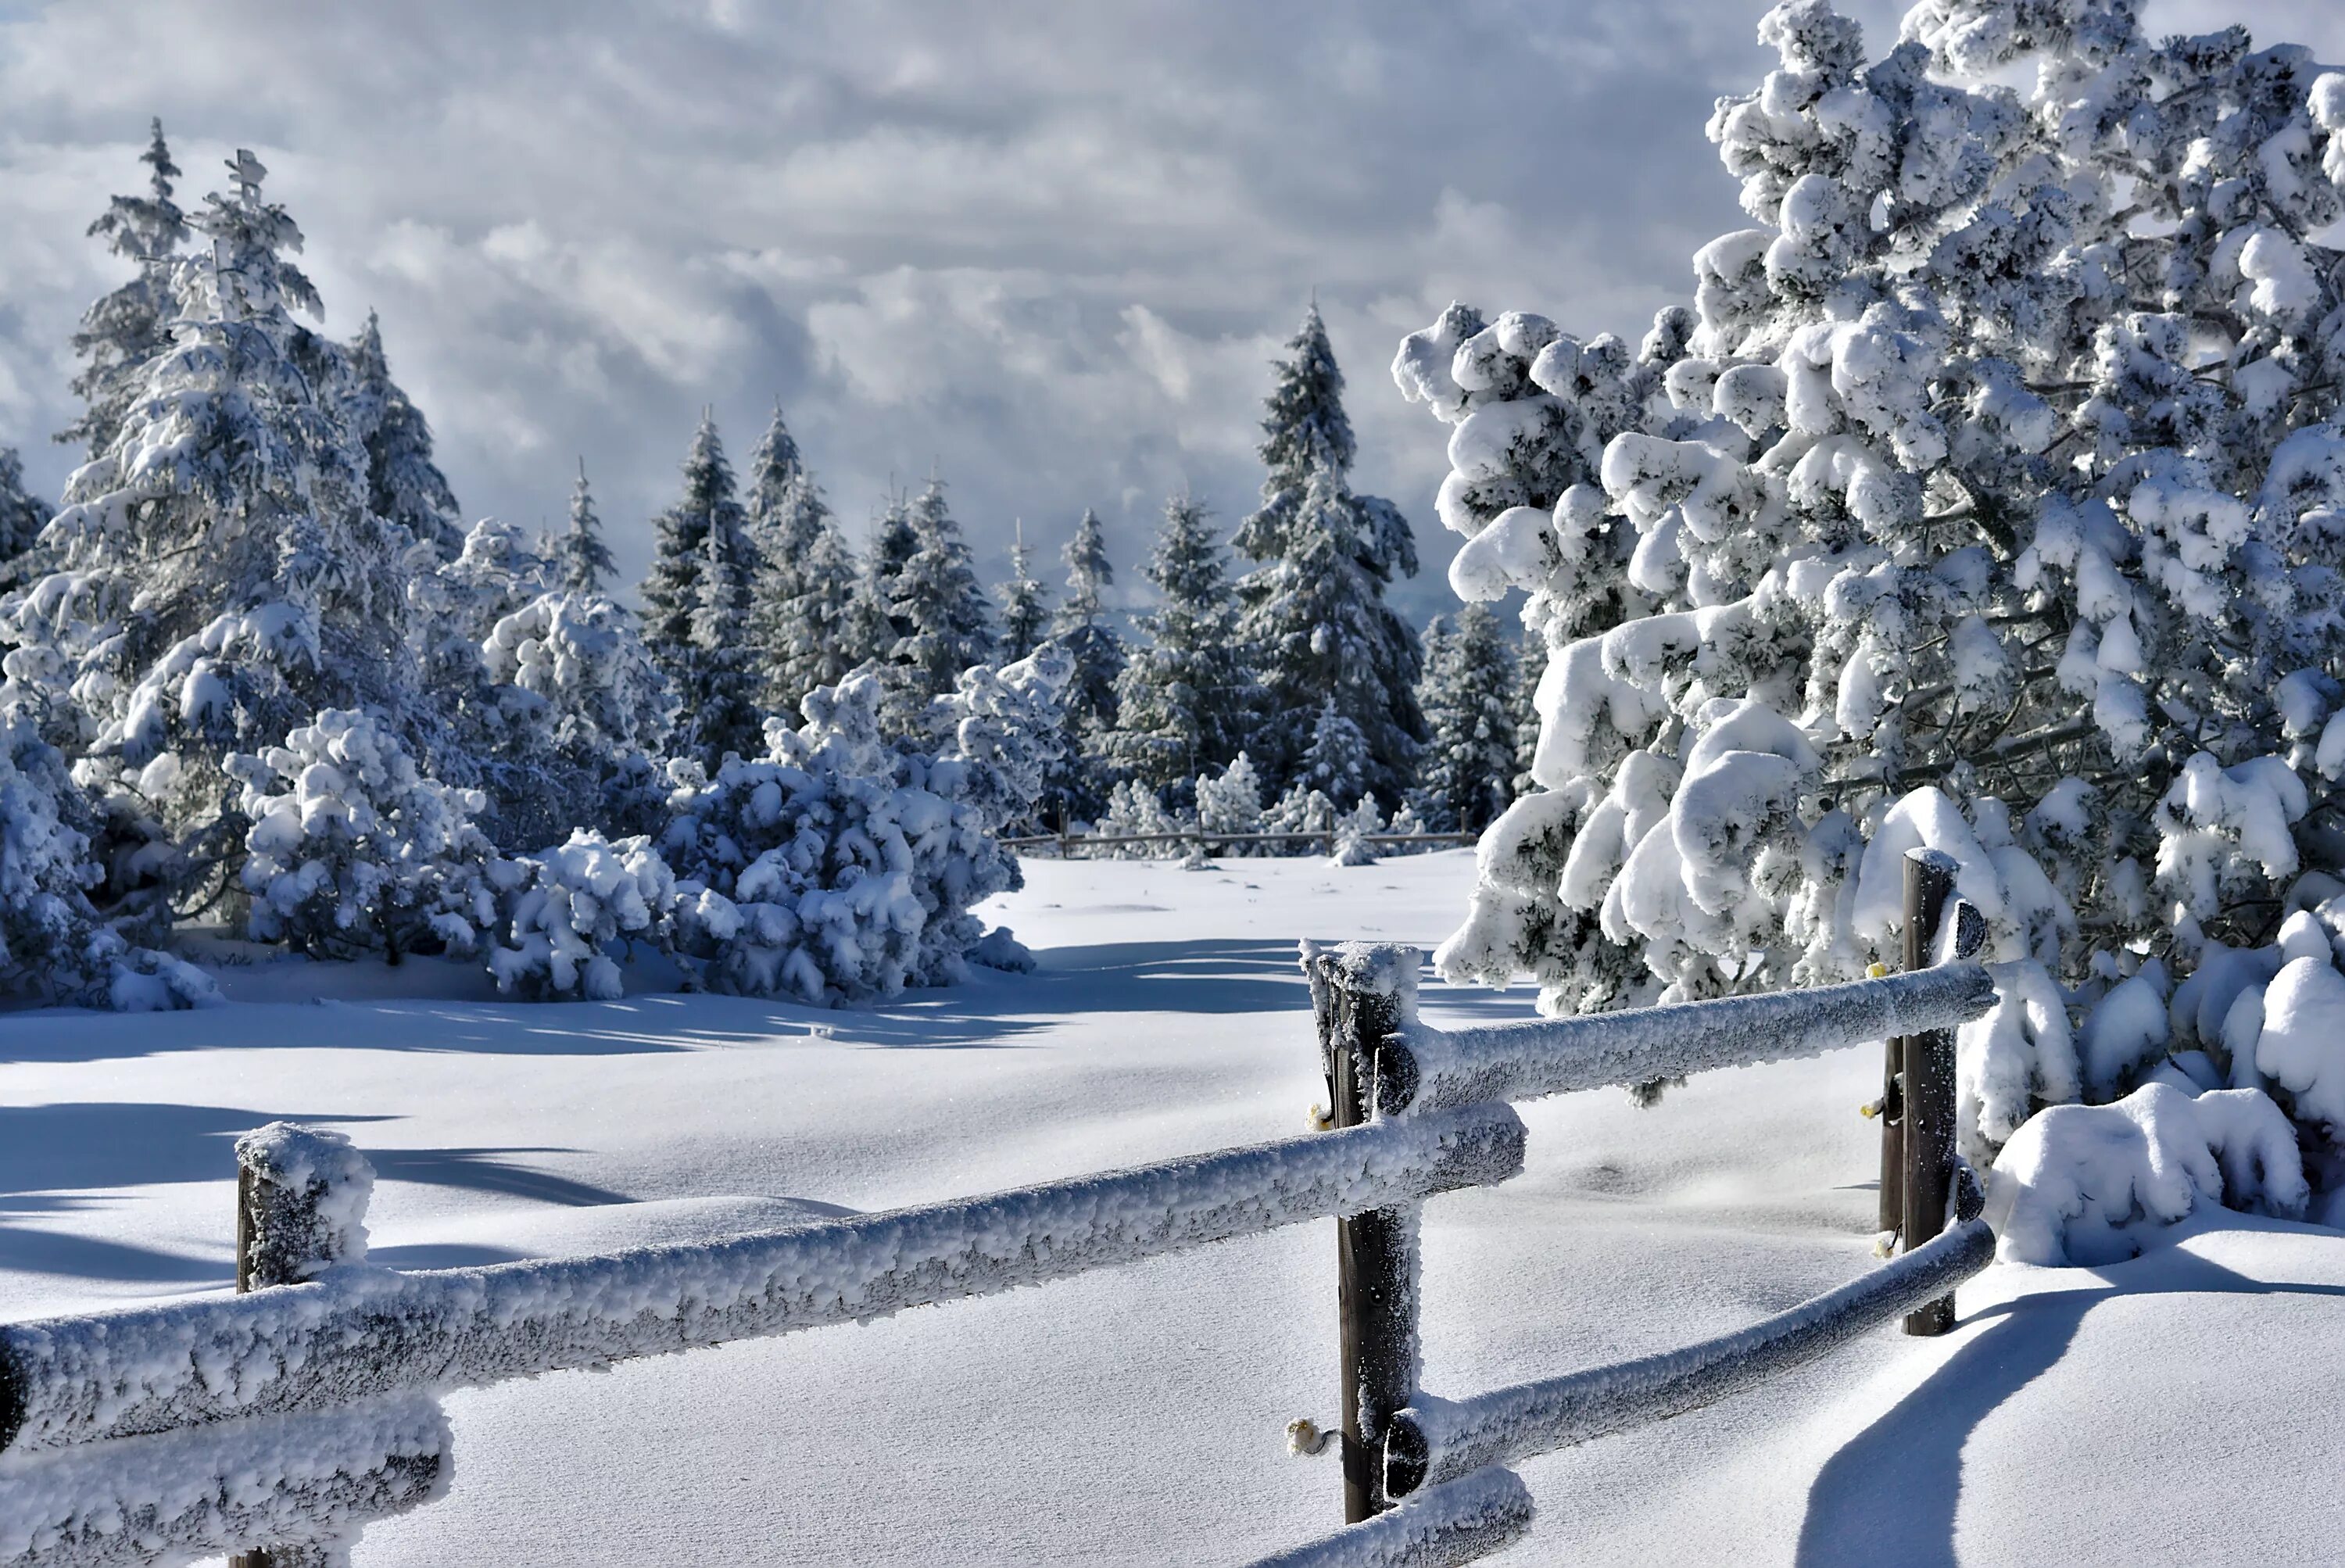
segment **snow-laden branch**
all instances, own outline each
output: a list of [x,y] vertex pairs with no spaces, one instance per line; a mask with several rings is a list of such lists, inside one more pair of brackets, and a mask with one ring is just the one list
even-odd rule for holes
[[1448,1568],[1479,1560],[1518,1541],[1528,1532],[1533,1514],[1532,1501],[1522,1481],[1511,1471],[1492,1467],[1420,1492],[1388,1512],[1305,1545],[1260,1560],[1254,1568]]
[[1857,1044],[1956,1025],[1989,1011],[1997,993],[1985,968],[1967,962],[1827,987],[1448,1031],[1412,1023],[1396,1036],[1400,1047],[1378,1053],[1378,1106],[1386,1115],[1641,1083],[1720,1068],[1811,1056]]
[[1510,1108],[1496,1105],[1254,1145],[971,1198],[824,1222],[712,1244],[638,1248],[610,1256],[405,1274],[356,1268],[330,1270],[314,1283],[252,1294],[0,1328],[0,1451],[50,1449],[255,1415],[328,1407],[392,1391],[468,1386],[889,1314],[906,1308],[1001,1291],[1309,1220],[1349,1215],[1510,1177],[1521,1168],[1525,1129]]
[[93,1568],[185,1562],[254,1545],[302,1546],[347,1541],[364,1522],[425,1503],[442,1491],[448,1473],[449,1428],[434,1400],[403,1397],[320,1413],[271,1417],[49,1454],[0,1459],[0,1568]]
[[1847,1340],[1946,1292],[1995,1260],[1995,1237],[1985,1221],[1973,1217],[1862,1278],[1748,1328],[1682,1349],[1449,1402],[1421,1393],[1416,1405],[1396,1418],[1386,1448],[1386,1490],[1397,1495],[1477,1471],[1482,1467],[1544,1453],[1701,1408],[1822,1356]]

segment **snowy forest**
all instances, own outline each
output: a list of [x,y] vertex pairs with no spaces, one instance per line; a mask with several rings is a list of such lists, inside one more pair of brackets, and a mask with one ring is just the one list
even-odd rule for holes
[[583,460],[559,530],[465,518],[434,456],[430,421],[394,380],[377,319],[345,344],[304,326],[321,303],[295,261],[302,237],[247,150],[192,209],[158,120],[138,192],[116,197],[90,228],[132,274],[88,309],[74,344],[85,414],[56,438],[87,449],[56,506],[25,494],[17,452],[0,448],[9,860],[4,973],[16,990],[132,1009],[200,1002],[208,983],[169,951],[176,929],[220,924],[314,957],[476,956],[516,995],[614,996],[624,954],[655,950],[721,990],[838,1002],[954,980],[967,962],[1022,963],[1014,941],[982,944],[969,908],[1019,881],[999,838],[1020,830],[1329,833],[1356,860],[1361,833],[1479,830],[1514,799],[1528,696],[1515,641],[1480,605],[1416,632],[1383,602],[1386,585],[1418,569],[1409,523],[1388,500],[1354,493],[1343,378],[1315,307],[1286,346],[1262,416],[1263,504],[1229,538],[1189,495],[1170,497],[1145,574],[1155,606],[1122,629],[1102,599],[1116,575],[1097,515],[1081,516],[1054,590],[1020,542],[1000,581],[985,585],[939,477],[885,500],[861,548],[852,543],[777,406],[738,474],[704,414],[644,580],[624,603]]
[[[425,101],[373,18],[257,30],[237,46],[314,81],[234,126],[166,84],[92,131],[46,97],[22,117],[75,205],[43,312],[0,310],[0,1561],[2293,1563],[2334,1558],[2345,1387],[2345,16],[2316,0],[1650,0],[1638,7],[1172,7],[581,19],[514,43],[493,9],[390,27],[497,64],[402,122],[445,160],[479,139],[482,191],[349,168],[341,120],[389,123]],[[546,322],[637,312],[699,352],[600,358]]]

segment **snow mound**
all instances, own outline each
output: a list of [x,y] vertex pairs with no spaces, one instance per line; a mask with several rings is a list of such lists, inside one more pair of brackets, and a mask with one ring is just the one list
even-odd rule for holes
[[2255,1089],[2219,1090],[2191,1096],[2167,1083],[2151,1083],[2111,1105],[2055,1105],[2032,1117],[2006,1144],[1990,1176],[1986,1215],[1999,1237],[1998,1259],[2048,1267],[2104,1265],[2138,1256],[2151,1229],[2185,1219],[2203,1206],[2220,1206],[2288,1217],[2302,1217],[2309,1196],[2293,1128],[2278,1105]]

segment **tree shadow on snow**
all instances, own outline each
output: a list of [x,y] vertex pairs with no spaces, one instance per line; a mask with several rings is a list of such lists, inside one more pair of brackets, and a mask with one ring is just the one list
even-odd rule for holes
[[[228,1107],[136,1103],[61,1103],[29,1106],[0,1106],[0,1269],[112,1280],[214,1284],[223,1279],[234,1233],[232,1210],[224,1199],[220,1215],[220,1257],[188,1257],[124,1243],[4,1222],[6,1217],[86,1211],[103,1201],[88,1195],[142,1186],[230,1180],[235,1173],[234,1139],[274,1119],[350,1125],[391,1118],[348,1115],[280,1115]],[[625,1195],[533,1168],[510,1157],[569,1152],[553,1147],[366,1149],[380,1179],[499,1193],[553,1205],[582,1206],[628,1202]]]
[[1893,1559],[1903,1568],[1955,1568],[1954,1539],[1963,1451],[1972,1433],[1998,1406],[2059,1362],[2092,1307],[2113,1298],[2166,1294],[2345,1296],[2345,1286],[2255,1280],[2177,1245],[2167,1245],[2127,1264],[2119,1280],[2094,1287],[2027,1295],[1987,1308],[1964,1323],[1993,1319],[1908,1395],[1832,1456],[1811,1486],[1797,1549],[1798,1568],[1866,1568]]

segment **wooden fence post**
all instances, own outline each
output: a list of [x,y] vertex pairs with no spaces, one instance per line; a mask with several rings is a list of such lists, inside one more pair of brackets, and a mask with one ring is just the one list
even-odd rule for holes
[[[1337,1222],[1341,1441],[1346,1522],[1365,1521],[1393,1505],[1385,1490],[1382,1447],[1391,1418],[1413,1400],[1418,1367],[1416,1286],[1420,1207],[1413,1204],[1374,1210]],[[1412,1013],[1418,952],[1403,946],[1349,944],[1307,956],[1318,965],[1314,1000],[1326,1000],[1319,1013],[1332,1125],[1340,1130],[1371,1119],[1377,1048]]]
[[[1903,1157],[1902,1231],[1905,1251],[1912,1252],[1942,1232],[1952,1186],[1955,1151],[1955,1072],[1954,1031],[1942,1029],[1906,1036],[1902,1040],[1903,1083],[1901,1126]],[[1929,965],[1943,920],[1948,913],[1958,865],[1951,856],[1933,849],[1914,849],[1904,857],[1903,957],[1908,972]],[[1908,1335],[1934,1336],[1947,1333],[1954,1324],[1954,1300],[1950,1294],[1907,1314],[1903,1325]]]
[[[372,1168],[346,1137],[339,1133],[279,1122],[240,1136],[235,1146],[238,1161],[236,1289],[239,1293],[300,1283],[335,1263],[364,1261],[363,1220],[373,1181]],[[239,1553],[229,1557],[229,1568],[344,1568],[350,1557],[340,1543],[283,1543]]]

